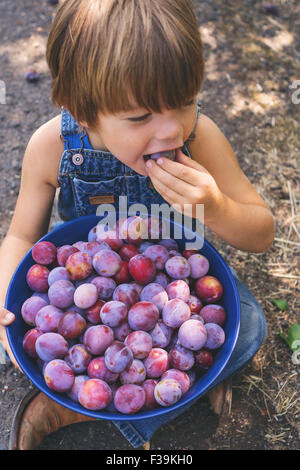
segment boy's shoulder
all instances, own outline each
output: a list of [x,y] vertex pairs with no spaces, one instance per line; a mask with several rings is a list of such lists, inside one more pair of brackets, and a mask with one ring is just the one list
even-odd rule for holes
[[209,171],[214,173],[217,167],[223,167],[229,160],[237,166],[238,163],[231,146],[229,142],[217,124],[208,116],[201,113],[198,120],[195,131],[195,137],[189,144],[190,149],[193,159],[205,167]]
[[42,163],[45,171],[45,176],[48,183],[55,187],[59,187],[58,178],[58,172],[61,156],[64,150],[64,146],[60,137],[61,127],[61,113],[53,118],[41,125],[32,135],[28,145],[33,151],[30,153],[37,156],[37,158],[42,159]]
[[60,156],[64,149],[63,143],[60,137],[61,129],[61,113],[43,124],[35,131],[32,137],[38,142],[42,145],[44,150],[48,149],[52,153],[60,152]]

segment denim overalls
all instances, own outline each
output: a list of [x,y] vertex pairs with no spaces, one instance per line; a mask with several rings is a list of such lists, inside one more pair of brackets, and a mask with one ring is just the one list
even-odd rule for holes
[[[98,205],[102,203],[112,204],[118,209],[118,196],[127,196],[128,206],[135,203],[144,203],[150,213],[152,204],[168,204],[152,185],[150,178],[139,174],[121,162],[109,152],[96,150],[93,149],[84,130],[80,134],[78,124],[66,109],[62,109],[62,123],[61,134],[64,141],[64,151],[60,162],[58,179],[60,184],[60,191],[58,201],[58,212],[63,222],[85,215],[96,214]],[[266,321],[261,307],[248,289],[238,278],[234,270],[232,270],[237,283],[241,302],[241,322],[239,336],[232,356],[220,375],[212,385],[213,387],[242,369],[252,358],[266,337]],[[158,428],[175,418],[192,405],[194,401],[177,410],[152,418],[128,422],[118,421],[113,422],[135,449],[147,442]],[[191,157],[186,141],[182,149],[187,156]],[[200,113],[200,104],[198,103],[195,127]],[[188,140],[194,138],[192,133]]]

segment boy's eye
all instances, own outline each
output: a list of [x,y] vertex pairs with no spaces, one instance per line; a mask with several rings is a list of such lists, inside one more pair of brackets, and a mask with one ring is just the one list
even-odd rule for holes
[[127,119],[133,122],[137,122],[145,120],[147,117],[151,116],[151,113],[148,113],[142,116],[131,118],[129,118]]
[[[140,116],[136,117],[128,118],[129,121],[134,122],[138,122],[146,120],[150,115],[151,117],[151,113],[147,113],[147,114]],[[192,100],[187,103],[186,103],[184,107],[186,107],[190,106],[194,104],[194,99],[192,99]]]

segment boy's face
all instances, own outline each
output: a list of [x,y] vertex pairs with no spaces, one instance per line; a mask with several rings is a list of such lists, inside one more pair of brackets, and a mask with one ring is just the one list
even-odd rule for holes
[[107,149],[123,163],[128,166],[141,175],[147,176],[144,156],[156,153],[181,148],[192,132],[196,118],[197,108],[195,99],[182,108],[171,110],[164,110],[160,113],[150,113],[144,108],[135,107],[132,111],[106,115],[100,115],[98,127],[92,130],[87,128],[88,135],[91,143],[94,149]]

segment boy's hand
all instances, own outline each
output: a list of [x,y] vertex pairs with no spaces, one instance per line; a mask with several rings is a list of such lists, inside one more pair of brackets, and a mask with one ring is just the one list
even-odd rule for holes
[[6,333],[5,327],[13,322],[15,318],[14,314],[6,309],[2,306],[0,306],[0,342],[3,346],[5,350],[8,354],[14,366],[20,370],[22,372],[15,359],[10,348]]
[[[211,174],[201,165],[185,155],[181,150],[176,150],[176,161],[172,161],[166,158],[162,157],[157,161],[148,160],[146,165],[149,176],[155,188],[170,205],[173,205],[176,210],[183,212],[184,208],[184,204],[189,204],[193,207],[186,207],[184,214],[192,217],[196,217],[196,204],[204,204],[205,218],[211,219],[215,213],[219,211],[223,196]],[[163,163],[159,166],[160,159]],[[152,167],[148,167],[150,161]]]

